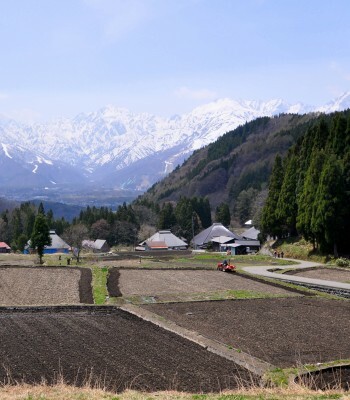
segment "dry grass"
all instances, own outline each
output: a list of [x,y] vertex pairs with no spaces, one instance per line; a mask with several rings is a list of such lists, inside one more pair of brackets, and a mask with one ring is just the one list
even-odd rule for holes
[[58,384],[54,386],[48,386],[44,384],[35,386],[22,384],[13,386],[4,386],[0,388],[0,400],[98,400],[102,399],[109,400],[154,400],[158,399],[167,400],[280,400],[284,399],[291,400],[318,400],[335,399],[350,400],[350,394],[340,391],[315,392],[299,386],[289,389],[257,389],[223,392],[219,394],[190,394],[171,391],[150,393],[145,393],[128,390],[120,394],[111,393],[98,388],[93,389],[88,387],[80,388],[73,387],[62,384]]

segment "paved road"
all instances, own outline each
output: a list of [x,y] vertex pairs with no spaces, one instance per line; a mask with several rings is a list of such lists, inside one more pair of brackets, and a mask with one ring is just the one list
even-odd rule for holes
[[[326,280],[316,279],[307,278],[296,275],[280,274],[268,271],[273,269],[276,267],[268,266],[258,266],[254,267],[245,267],[242,269],[249,273],[256,275],[296,283],[322,287],[325,288],[350,290],[350,284],[345,283]],[[297,260],[287,259],[299,263],[298,265],[290,265],[294,269],[300,269],[314,267],[323,265],[313,262]],[[280,268],[284,268],[282,265]]]

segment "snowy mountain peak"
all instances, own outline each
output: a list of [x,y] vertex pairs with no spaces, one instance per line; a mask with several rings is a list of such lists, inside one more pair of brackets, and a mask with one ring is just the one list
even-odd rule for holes
[[350,108],[350,91],[347,91],[342,94],[337,98],[327,104],[323,106],[318,108],[316,111],[327,113],[333,112],[340,111]]
[[61,119],[44,124],[24,125],[4,118],[0,118],[0,131],[1,135],[0,160],[5,158],[7,163],[11,161],[22,160],[25,154],[30,154],[25,161],[34,163],[36,175],[51,172],[49,182],[61,183],[63,175],[54,176],[53,171],[60,162],[73,168],[88,179],[106,185],[123,188],[128,187],[144,190],[162,177],[196,150],[214,141],[220,136],[236,127],[259,117],[276,115],[282,113],[297,113],[301,114],[312,111],[332,112],[350,107],[350,92],[345,92],[342,96],[325,106],[317,110],[301,103],[289,104],[282,99],[272,99],[267,101],[255,100],[235,100],[228,98],[223,98],[198,107],[186,114],[173,116],[167,119],[147,113],[134,113],[127,109],[110,105],[94,112],[78,114],[74,119]]

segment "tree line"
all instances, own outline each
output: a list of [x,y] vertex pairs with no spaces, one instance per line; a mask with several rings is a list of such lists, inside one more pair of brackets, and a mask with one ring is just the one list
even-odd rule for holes
[[261,230],[263,234],[279,238],[301,235],[322,252],[332,252],[337,257],[339,252],[350,254],[350,243],[349,239],[350,225],[350,114],[349,110],[321,117],[315,125],[309,128],[304,136],[300,138],[290,150],[284,160],[277,154],[269,183],[269,193],[261,217]]
[[[42,249],[48,243],[49,230],[54,230],[60,236],[80,253],[82,240],[87,239],[93,240],[105,238],[110,246],[119,245],[134,245],[140,241],[145,240],[158,229],[170,229],[174,234],[184,238],[190,242],[193,235],[206,228],[212,224],[211,207],[208,198],[197,197],[189,198],[183,197],[175,204],[169,202],[160,207],[158,203],[153,203],[141,198],[137,199],[134,203],[128,205],[124,203],[114,211],[107,207],[94,207],[87,206],[71,223],[63,218],[55,219],[52,210],[45,211],[42,203],[37,207],[28,201],[12,209],[7,209],[0,214],[0,240],[9,244],[13,250],[23,251],[29,241],[37,248],[43,243]],[[215,220],[229,226],[231,217],[228,205],[223,203],[216,208]],[[46,233],[41,237],[40,232]]]

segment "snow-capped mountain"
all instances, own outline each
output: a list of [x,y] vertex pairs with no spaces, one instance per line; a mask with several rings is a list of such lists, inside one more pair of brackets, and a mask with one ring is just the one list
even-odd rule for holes
[[350,92],[346,92],[334,100],[321,107],[317,108],[316,111],[325,113],[329,113],[339,111],[345,110],[349,108],[350,108]]
[[88,182],[96,186],[100,185],[117,188],[128,188],[144,190],[161,178],[179,164],[195,150],[215,141],[218,137],[244,123],[262,116],[271,116],[282,113],[304,113],[312,111],[328,112],[348,108],[350,104],[350,91],[327,106],[317,109],[299,103],[290,105],[279,99],[267,101],[254,101],[223,99],[195,108],[192,112],[167,119],[145,113],[136,114],[126,109],[109,106],[90,114],[80,114],[72,119],[62,119],[44,124],[23,125],[11,120],[0,119],[0,162],[11,165],[11,170],[16,171],[16,176],[22,176],[17,166],[22,165],[22,172],[27,178],[20,178],[28,185],[35,183],[44,187],[60,184],[73,185],[77,189]]
[[43,189],[54,188],[58,185],[73,185],[78,183],[82,186],[84,179],[84,175],[73,167],[60,161],[52,161],[42,154],[37,152],[35,153],[20,145],[4,143],[0,142],[0,166],[2,173],[0,176],[0,184],[2,188],[19,188],[23,189],[30,188],[39,188]]

